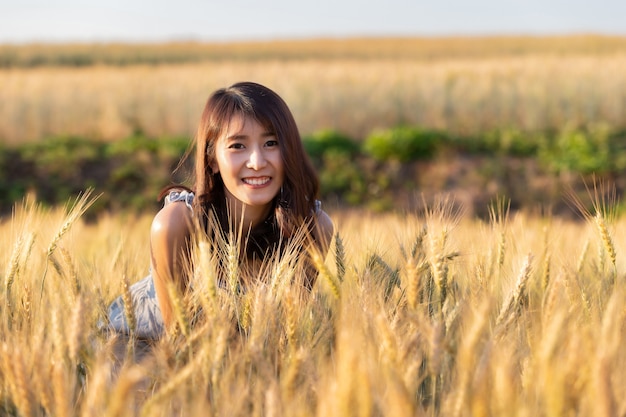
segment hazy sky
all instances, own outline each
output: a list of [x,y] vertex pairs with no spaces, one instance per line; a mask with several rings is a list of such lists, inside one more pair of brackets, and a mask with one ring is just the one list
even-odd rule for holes
[[129,41],[270,39],[279,38],[375,35],[454,35],[477,34],[554,34],[587,32],[626,35],[626,0],[429,0],[272,0],[261,1],[243,0],[169,0],[0,0],[0,43],[39,41]]

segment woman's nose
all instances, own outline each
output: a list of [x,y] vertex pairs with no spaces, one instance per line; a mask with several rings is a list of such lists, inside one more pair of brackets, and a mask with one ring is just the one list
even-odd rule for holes
[[247,165],[247,167],[251,169],[258,170],[266,166],[266,160],[262,149],[254,149],[250,154]]

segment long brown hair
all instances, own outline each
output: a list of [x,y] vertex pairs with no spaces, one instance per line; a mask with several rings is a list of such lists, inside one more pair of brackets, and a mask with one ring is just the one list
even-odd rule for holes
[[253,82],[241,82],[228,87],[217,90],[208,99],[202,113],[195,139],[196,157],[195,163],[194,208],[196,214],[206,228],[207,215],[211,210],[215,210],[222,223],[226,217],[224,186],[220,173],[214,173],[211,167],[215,165],[215,146],[218,139],[223,135],[234,116],[239,115],[253,118],[277,137],[284,166],[284,181],[279,194],[275,197],[272,224],[280,238],[290,238],[297,229],[307,222],[312,231],[313,223],[312,219],[319,190],[319,180],[304,149],[295,120],[287,105],[281,97],[269,88]]

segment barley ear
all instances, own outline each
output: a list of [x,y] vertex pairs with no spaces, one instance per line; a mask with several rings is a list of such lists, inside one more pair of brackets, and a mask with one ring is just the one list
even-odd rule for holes
[[344,280],[346,269],[346,260],[345,249],[342,238],[338,232],[335,235],[335,259],[337,271],[337,277],[340,283]]
[[532,263],[533,255],[529,254],[525,261],[519,276],[514,290],[505,301],[496,321],[496,328],[501,330],[501,335],[511,322],[512,323],[520,310],[526,296],[526,291],[527,283],[530,277],[532,269]]
[[23,236],[19,236],[17,240],[14,245],[13,249],[5,276],[5,284],[4,282],[6,303],[10,306],[11,305],[10,301],[11,289],[14,282],[15,277],[18,273],[19,267],[19,261],[24,241]]
[[230,292],[234,295],[239,292],[239,277],[240,273],[239,268],[239,245],[234,242],[234,234],[231,232],[229,241],[226,244],[227,266],[227,279]]
[[59,251],[61,252],[61,255],[69,273],[68,278],[71,280],[74,297],[79,294],[81,285],[76,268],[69,251],[62,247],[59,247]]
[[604,217],[599,211],[594,218],[595,222],[601,237],[604,249],[608,255],[611,262],[613,266],[613,270],[617,269],[616,268],[616,252],[614,243],[610,233]]
[[185,312],[185,304],[181,293],[178,287],[174,282],[170,281],[167,286],[169,295],[172,302],[172,308],[174,316],[179,327],[182,333],[185,336],[185,340],[189,338],[191,331],[191,325],[189,320]]
[[130,336],[132,340],[136,332],[136,325],[135,308],[130,290],[130,284],[128,279],[125,273],[122,278],[121,287],[121,293],[122,299],[124,306],[124,312],[128,327]]
[[335,299],[339,299],[341,294],[341,289],[340,291],[341,283],[337,277],[333,275],[327,266],[319,250],[315,247],[311,247],[309,250],[309,254],[314,267],[317,269],[319,276],[323,281],[327,283]]
[[284,298],[284,317],[285,323],[284,323],[287,342],[288,345],[291,350],[294,351],[296,344],[296,333],[298,321],[297,312],[298,311],[297,304],[296,296],[293,291],[288,289],[285,293]]
[[407,259],[405,266],[406,276],[406,292],[407,300],[408,304],[411,309],[415,309],[417,307],[419,300],[418,301],[419,293],[419,285],[418,268],[416,264],[416,259],[412,256]]

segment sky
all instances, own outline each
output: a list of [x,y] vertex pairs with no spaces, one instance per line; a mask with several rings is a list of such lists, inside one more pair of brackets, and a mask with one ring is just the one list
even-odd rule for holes
[[447,36],[512,34],[525,35],[588,33],[626,35],[626,0],[428,0],[268,0],[264,1],[242,0],[105,0],[0,0],[0,43],[57,42],[127,42],[264,40],[305,38],[375,36]]

